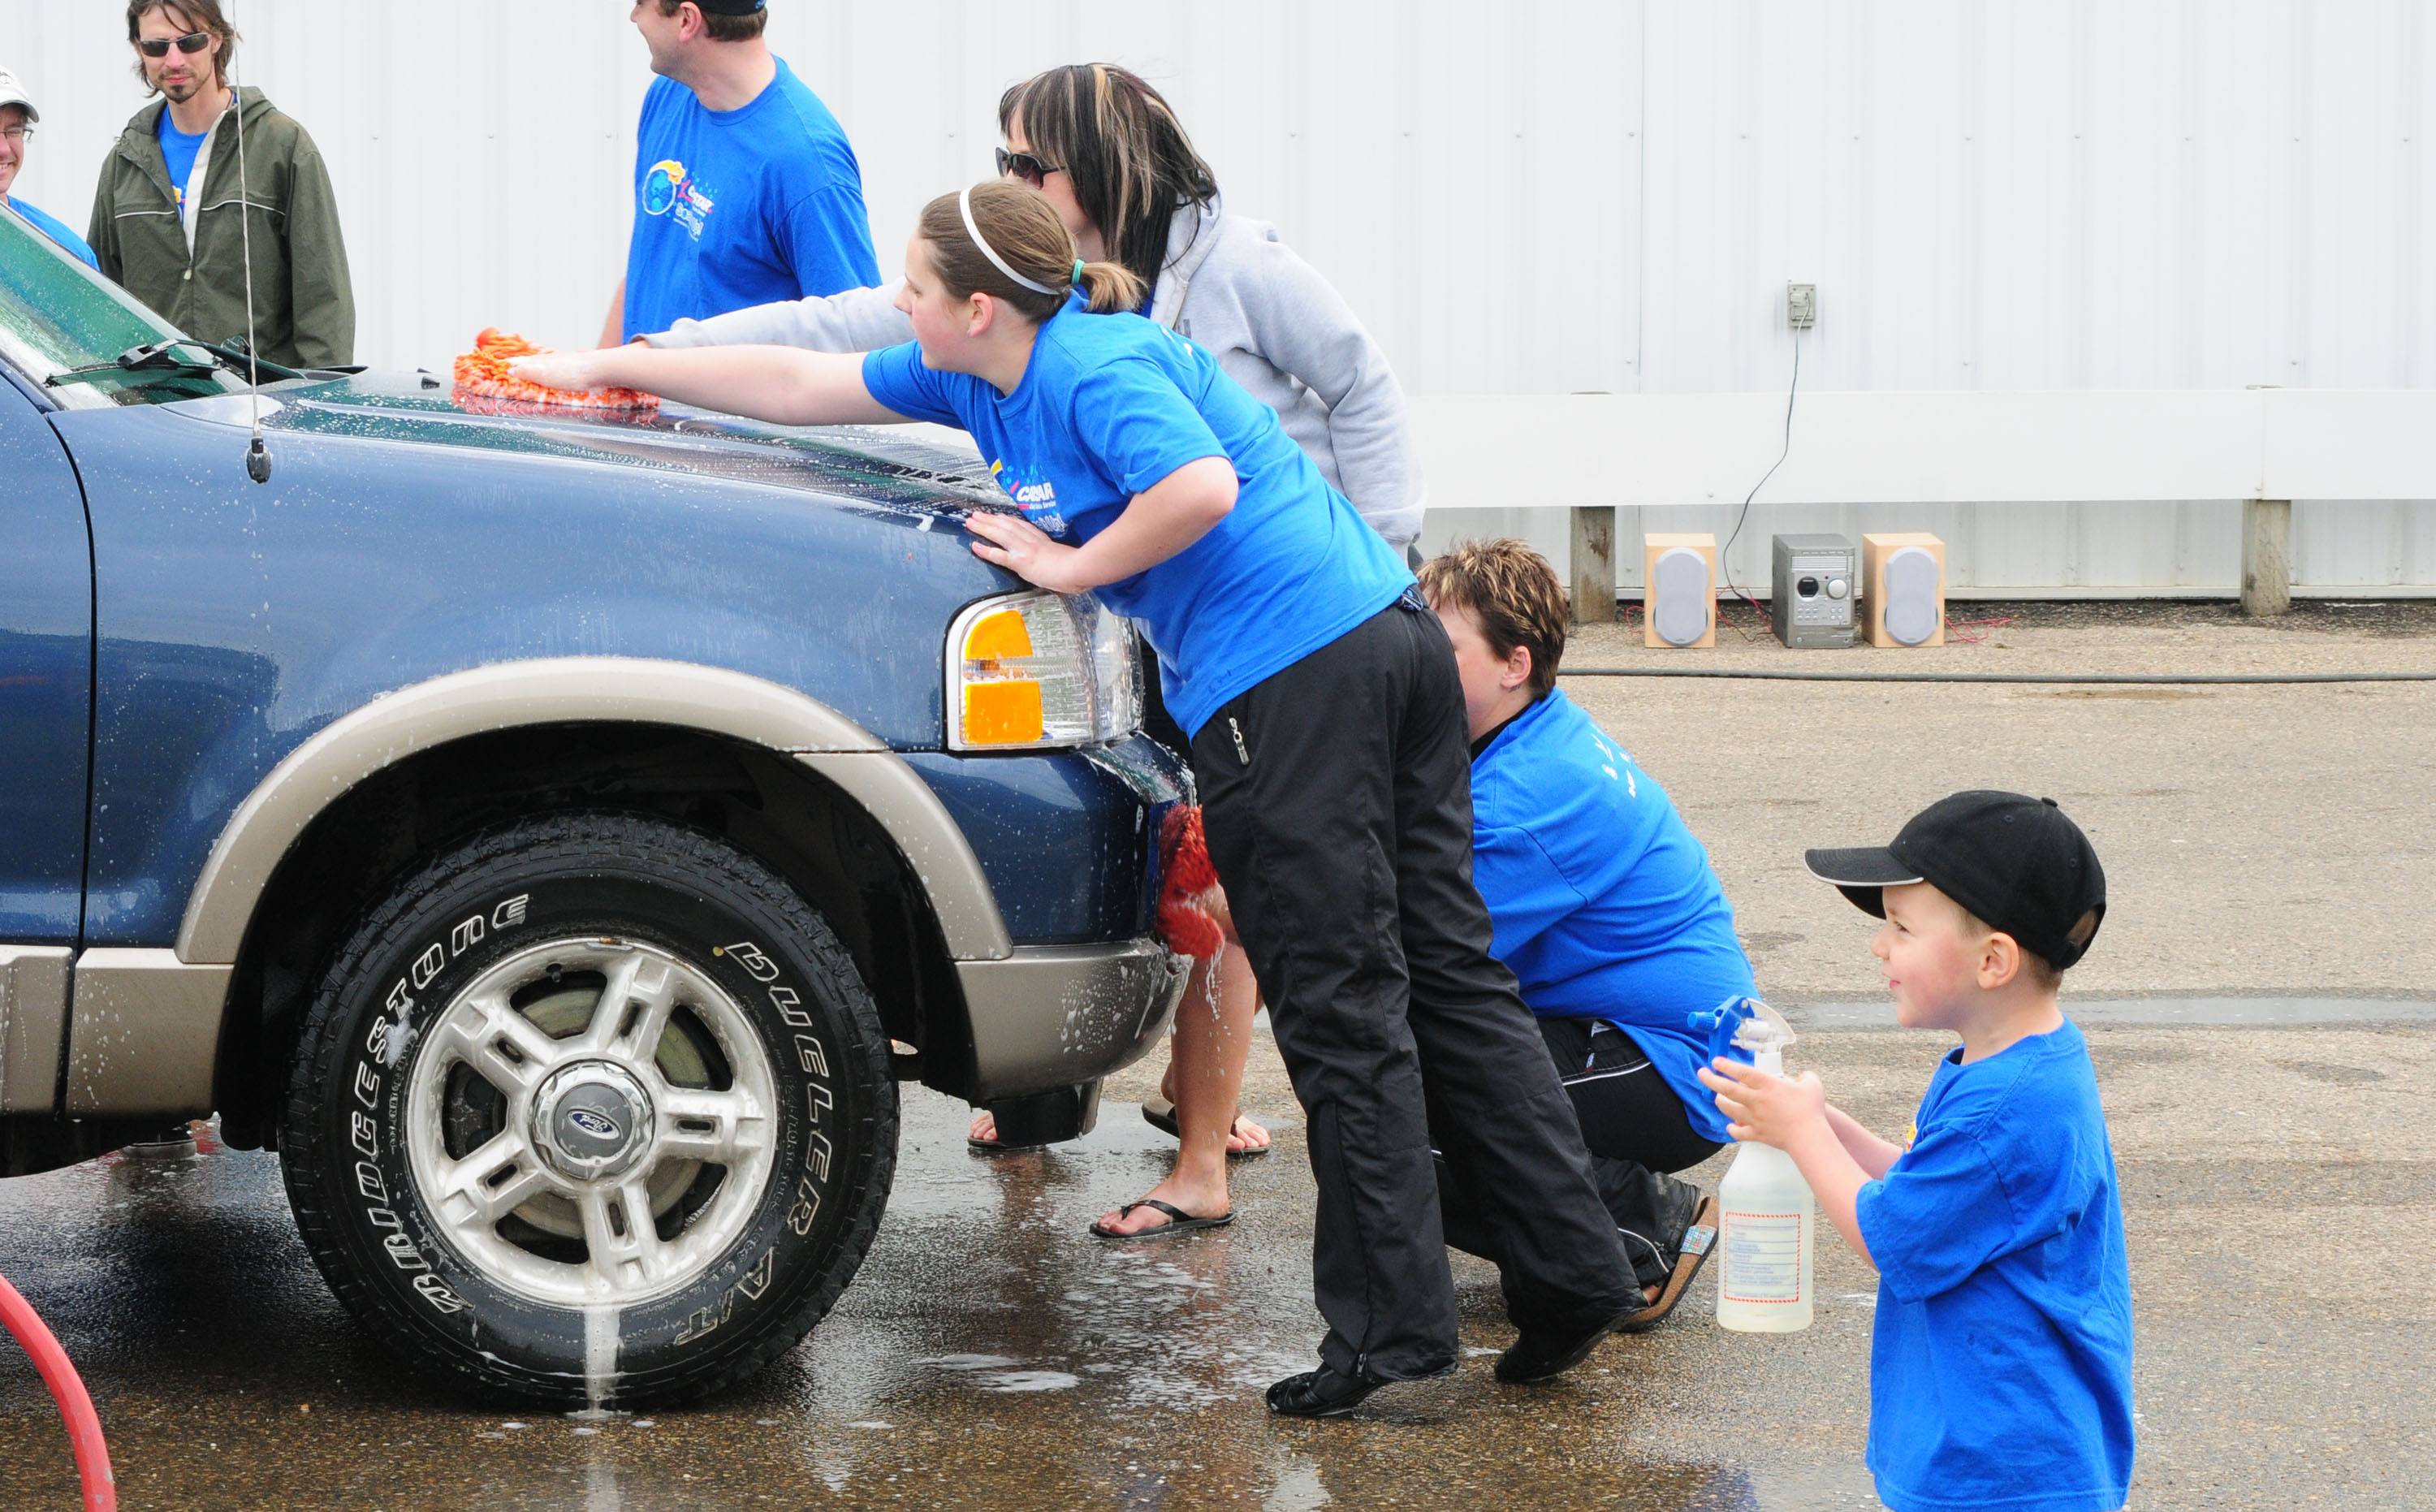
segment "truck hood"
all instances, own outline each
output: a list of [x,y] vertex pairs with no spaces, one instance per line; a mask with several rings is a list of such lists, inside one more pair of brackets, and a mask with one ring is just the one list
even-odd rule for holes
[[[937,427],[780,426],[670,405],[647,412],[561,409],[457,396],[448,385],[427,374],[368,373],[339,380],[284,384],[264,392],[265,431],[383,440],[680,474],[810,494],[889,511],[954,518],[975,508],[1009,507],[969,447],[943,443],[954,434]],[[200,418],[244,423],[250,406],[243,395],[182,403],[177,409]]]

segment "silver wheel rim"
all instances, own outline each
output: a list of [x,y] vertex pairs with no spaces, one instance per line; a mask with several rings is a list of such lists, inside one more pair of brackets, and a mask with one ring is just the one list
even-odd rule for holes
[[[771,1061],[740,1003],[705,975],[670,952],[636,942],[586,936],[532,947],[496,964],[456,996],[424,1031],[409,1086],[407,1145],[410,1173],[426,1210],[456,1249],[496,1284],[536,1301],[567,1307],[630,1306],[678,1291],[705,1272],[740,1236],[766,1190],[774,1161],[775,1090]],[[477,1078],[501,1104],[495,1131],[474,1147],[452,1154],[448,1130],[452,1095],[464,1102],[465,1076]],[[667,1067],[698,1065],[684,1052],[695,1034],[706,1036],[725,1065],[724,1087],[671,1078]],[[532,1241],[535,1232],[581,1236],[582,1259],[553,1258]],[[557,1033],[531,1017],[539,999],[550,1001]],[[594,996],[590,1009],[567,1022],[576,993]],[[705,1196],[699,1175],[718,1173]]]

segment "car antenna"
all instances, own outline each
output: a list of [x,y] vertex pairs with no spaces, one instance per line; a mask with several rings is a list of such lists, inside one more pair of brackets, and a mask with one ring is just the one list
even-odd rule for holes
[[251,215],[250,189],[243,138],[243,104],[237,80],[233,76],[229,81],[236,125],[236,141],[240,165],[239,204],[247,316],[246,351],[249,372],[249,393],[251,408],[251,440],[245,461],[248,476],[257,484],[266,484],[271,476],[273,461],[266,445],[261,425],[258,366],[251,252]]

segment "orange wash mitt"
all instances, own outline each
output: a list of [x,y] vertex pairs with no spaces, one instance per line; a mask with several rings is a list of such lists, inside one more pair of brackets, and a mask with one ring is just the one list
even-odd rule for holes
[[520,337],[487,328],[477,338],[474,350],[459,356],[454,362],[454,377],[458,395],[566,408],[614,409],[653,409],[660,405],[659,397],[627,389],[608,388],[579,391],[548,389],[512,376],[508,364],[516,357],[547,354],[550,349],[538,347]]

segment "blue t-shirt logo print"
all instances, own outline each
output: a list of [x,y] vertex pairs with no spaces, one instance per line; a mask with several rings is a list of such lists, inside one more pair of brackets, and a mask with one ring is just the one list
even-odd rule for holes
[[705,220],[714,208],[714,201],[678,160],[670,159],[655,164],[645,179],[643,189],[643,208],[649,216],[661,216],[675,210],[674,219],[685,225],[698,241]]
[[681,163],[670,160],[654,165],[646,178],[643,193],[643,207],[646,213],[654,216],[665,215],[673,204],[684,170]]
[[1064,535],[1066,527],[1053,484],[1044,478],[1037,481],[1025,481],[1023,470],[1009,470],[1002,460],[992,461],[991,476],[1003,486],[1029,522],[1051,535]]

